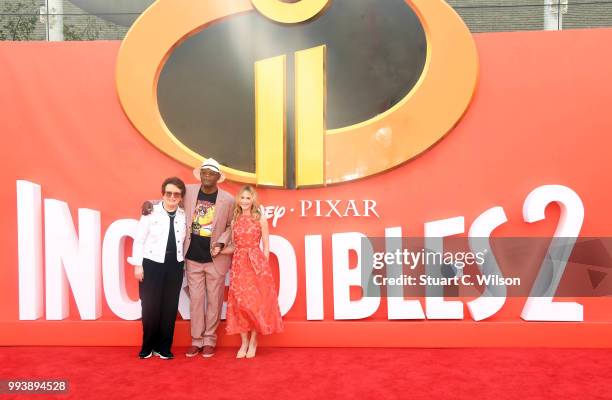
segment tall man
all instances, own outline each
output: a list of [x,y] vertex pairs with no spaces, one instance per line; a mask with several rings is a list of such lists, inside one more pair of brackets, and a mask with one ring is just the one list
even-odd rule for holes
[[[184,200],[184,205],[187,227],[187,235],[184,243],[185,267],[190,299],[190,306],[192,346],[186,352],[186,357],[193,357],[202,352],[203,357],[210,357],[214,356],[217,337],[216,332],[220,319],[225,287],[225,277],[231,263],[231,255],[218,254],[231,238],[231,223],[235,202],[233,196],[218,188],[217,184],[223,182],[225,178],[218,162],[211,158],[205,161],[200,168],[194,170],[194,174],[202,185],[193,184],[187,185]],[[142,212],[147,213],[146,202]]]

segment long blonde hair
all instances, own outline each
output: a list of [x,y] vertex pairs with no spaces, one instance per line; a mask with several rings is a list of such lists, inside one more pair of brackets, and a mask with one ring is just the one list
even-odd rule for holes
[[240,205],[240,200],[243,193],[246,192],[250,193],[252,198],[251,210],[251,215],[254,220],[261,220],[261,212],[259,206],[258,196],[256,191],[253,187],[249,185],[245,185],[239,190],[237,196],[236,194],[234,213],[233,211],[232,226],[235,222],[243,213],[242,208]]

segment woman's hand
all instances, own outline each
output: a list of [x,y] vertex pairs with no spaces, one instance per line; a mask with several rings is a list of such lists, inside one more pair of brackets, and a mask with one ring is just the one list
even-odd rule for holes
[[143,266],[139,265],[134,267],[134,277],[140,282],[142,282],[144,279],[144,271]]

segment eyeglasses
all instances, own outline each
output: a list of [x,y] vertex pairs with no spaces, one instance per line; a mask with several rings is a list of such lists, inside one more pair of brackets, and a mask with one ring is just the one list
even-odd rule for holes
[[164,196],[170,198],[181,198],[182,194],[181,192],[177,192],[165,191]]

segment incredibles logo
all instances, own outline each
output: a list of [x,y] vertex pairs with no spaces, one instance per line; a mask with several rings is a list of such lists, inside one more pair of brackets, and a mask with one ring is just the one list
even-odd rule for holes
[[[471,34],[459,16],[442,0],[303,0],[296,2],[273,0],[158,0],[140,16],[127,34],[119,52],[116,79],[119,98],[127,116],[142,135],[163,152],[188,166],[198,166],[207,156],[221,159],[228,178],[235,181],[275,187],[307,187],[346,182],[386,171],[415,157],[434,145],[458,122],[471,101],[478,79],[478,56]],[[210,51],[199,58],[202,80],[196,77],[188,80],[183,66],[186,55],[195,59],[205,44]],[[263,21],[250,20],[250,15],[266,21],[268,37],[253,38]],[[227,49],[233,61],[216,60],[222,69],[213,66],[220,49]],[[223,34],[224,29],[232,33],[231,42],[207,43]],[[244,74],[237,78],[227,78],[235,65]],[[332,18],[354,16],[353,22],[334,22]],[[378,34],[377,26],[386,26],[387,34]],[[243,46],[246,42],[256,44],[254,51]],[[281,47],[266,47],[269,42],[279,42]],[[405,32],[398,29],[411,24],[415,27]],[[240,126],[239,121],[248,121],[248,128]],[[244,150],[244,143],[252,143],[251,149]],[[184,91],[187,100],[177,101]],[[354,58],[341,62],[344,55]],[[246,85],[251,92],[240,92]],[[189,90],[204,84],[201,90]],[[239,159],[246,150],[243,163]],[[237,161],[229,160],[237,153]],[[379,13],[386,6],[387,13]]]

